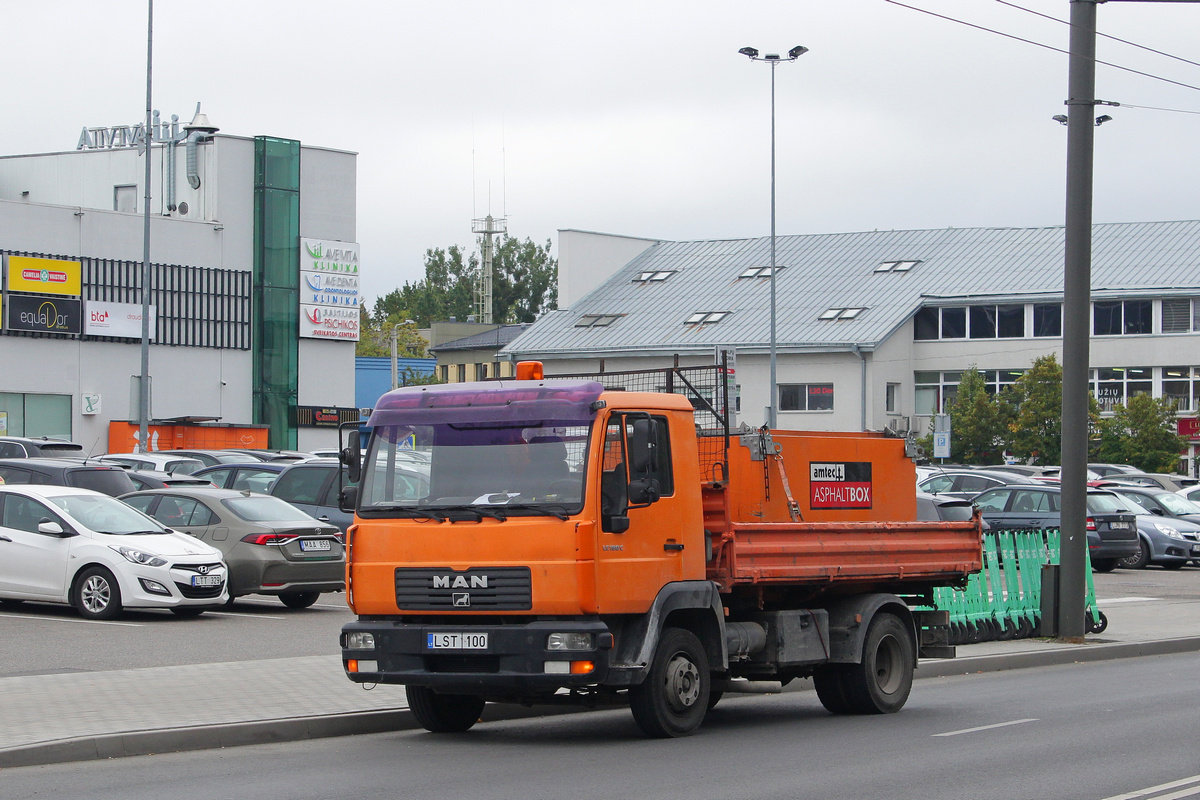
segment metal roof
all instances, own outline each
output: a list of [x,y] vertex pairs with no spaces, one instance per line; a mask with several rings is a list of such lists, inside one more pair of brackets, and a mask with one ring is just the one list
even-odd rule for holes
[[[1060,228],[974,228],[777,236],[776,244],[776,349],[797,352],[876,348],[922,306],[980,303],[1061,302],[1063,289],[1064,229]],[[770,345],[770,277],[738,278],[749,268],[769,265],[770,237],[756,239],[656,242],[569,309],[547,313],[503,350],[520,356],[555,355],[652,354],[708,352],[720,344],[751,352]],[[1191,295],[1200,292],[1200,221],[1094,224],[1093,230],[1092,285],[1094,298]],[[718,323],[688,324],[687,318],[700,311],[729,312]],[[863,308],[853,319],[818,319],[823,313],[836,308]],[[884,262],[919,261],[906,271],[876,271]],[[665,280],[639,281],[641,273],[674,271]],[[607,325],[578,327],[596,316],[618,316]]]
[[428,348],[430,353],[435,353],[447,351],[470,350],[493,348],[498,348],[511,342],[532,324],[530,322],[508,325],[502,325],[493,329],[443,343],[435,347]]

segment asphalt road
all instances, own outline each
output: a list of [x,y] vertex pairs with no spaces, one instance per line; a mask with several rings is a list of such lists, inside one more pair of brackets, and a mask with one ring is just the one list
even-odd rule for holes
[[127,611],[115,621],[95,622],[82,619],[73,608],[60,605],[27,603],[0,609],[0,677],[23,675],[97,671],[319,655],[337,653],[340,627],[353,618],[341,593],[326,593],[309,609],[291,610],[275,598],[254,595],[238,599],[231,608],[207,612],[198,618],[179,618],[167,611]]
[[[113,622],[84,621],[71,607],[28,603],[0,610],[0,677],[23,675],[95,671],[334,654],[338,652],[338,636],[342,625],[354,617],[345,606],[344,594],[326,593],[312,609],[290,610],[276,599],[264,596],[241,597],[231,609],[207,613],[195,619],[181,619],[166,611],[129,611]],[[1141,597],[1200,599],[1200,568],[1190,566],[1174,572],[1155,567],[1136,571],[1124,570],[1094,575],[1098,598]]]
[[197,795],[216,800],[282,800],[470,798],[504,799],[633,797],[660,800],[804,798],[827,800],[1028,800],[1050,796],[1058,800],[1160,800],[1200,796],[1200,764],[1195,743],[1195,682],[1200,654],[1149,657],[923,680],[904,711],[890,716],[834,717],[824,712],[812,691],[730,698],[711,712],[697,736],[656,742],[642,738],[625,709],[482,723],[466,734],[444,736],[415,731],[4,770],[0,778],[4,799],[156,800]]

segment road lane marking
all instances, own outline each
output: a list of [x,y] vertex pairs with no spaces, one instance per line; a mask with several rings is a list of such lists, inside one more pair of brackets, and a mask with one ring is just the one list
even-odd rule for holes
[[[1151,795],[1161,791],[1165,791],[1190,784],[1200,783],[1200,775],[1166,783],[1140,790],[1103,799],[1107,800],[1133,800]],[[1157,797],[1154,800],[1174,800],[1178,798],[1193,796],[1200,793],[1200,786],[1194,786],[1183,791]]]
[[1039,720],[1035,718],[1029,718],[994,724],[992,725],[982,726],[948,732],[933,734],[934,737],[946,737],[994,729],[1037,721]]
[[108,621],[80,619],[49,617],[30,615],[6,613],[0,615],[0,619],[23,619],[80,624],[88,624],[111,625],[131,627],[143,627],[145,623],[135,623]]
[[1098,604],[1105,605],[1136,602],[1155,601],[1160,598],[1146,597],[1135,597],[1128,597],[1099,599],[1097,600]]
[[207,611],[205,615],[209,616],[260,619],[283,620],[288,617],[242,612],[229,612]]

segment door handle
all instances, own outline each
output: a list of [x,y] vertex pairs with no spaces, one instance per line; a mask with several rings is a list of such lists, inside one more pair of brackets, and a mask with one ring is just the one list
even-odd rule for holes
[[11,542],[12,542],[12,539],[6,536],[2,535],[0,535],[0,541]]
[[669,541],[664,544],[663,549],[668,552],[675,551],[680,551],[684,550],[685,544]]
[[329,521],[329,517],[327,515],[323,515],[323,516],[316,518],[319,520],[317,521],[327,522]]

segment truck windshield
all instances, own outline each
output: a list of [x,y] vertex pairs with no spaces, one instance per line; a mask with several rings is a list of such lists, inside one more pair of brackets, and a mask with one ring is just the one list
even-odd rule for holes
[[590,427],[575,420],[502,421],[482,423],[446,423],[376,426],[363,466],[359,511],[409,511],[472,507],[502,512],[497,517],[526,514],[567,514],[579,511],[583,502],[585,463]]

